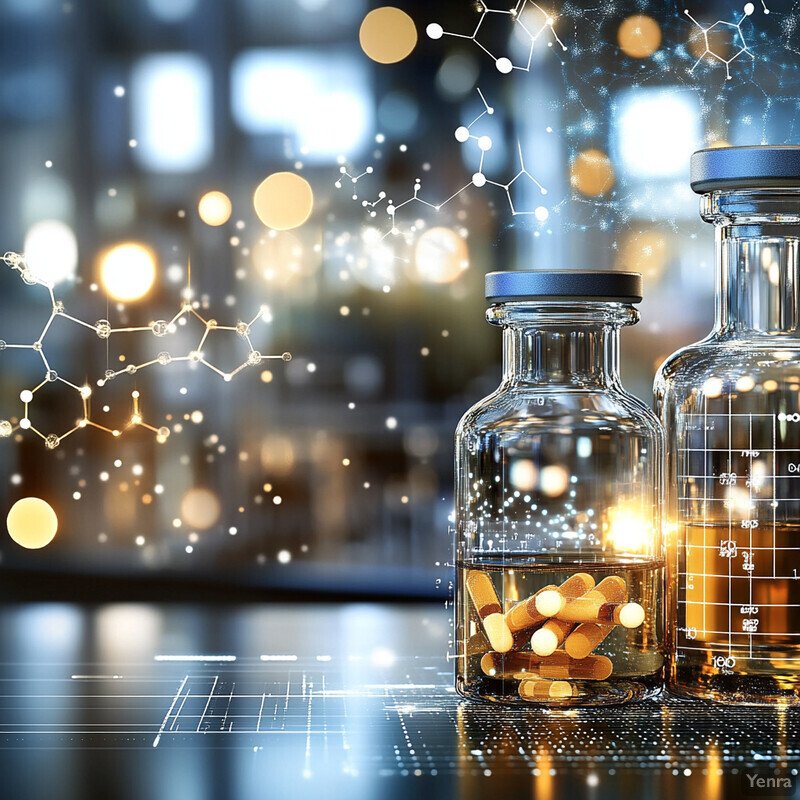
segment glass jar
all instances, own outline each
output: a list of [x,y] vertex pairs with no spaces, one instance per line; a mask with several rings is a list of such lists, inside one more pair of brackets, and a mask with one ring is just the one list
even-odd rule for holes
[[661,367],[655,381],[656,405],[668,434],[668,507],[672,533],[669,549],[670,687],[676,693],[727,702],[764,704],[798,702],[800,693],[800,335],[800,147],[765,147],[715,148],[694,153],[691,163],[692,188],[701,195],[701,217],[716,226],[716,322],[708,337],[675,353]]
[[641,300],[641,276],[634,273],[587,271],[514,271],[486,275],[487,321],[503,328],[503,378],[497,390],[470,409],[459,422],[455,438],[456,551],[455,688],[464,698],[513,704],[577,705],[627,701],[655,695],[662,685],[662,596],[664,577],[661,522],[663,435],[658,420],[643,403],[623,389],[619,378],[619,330],[639,320],[634,304]]

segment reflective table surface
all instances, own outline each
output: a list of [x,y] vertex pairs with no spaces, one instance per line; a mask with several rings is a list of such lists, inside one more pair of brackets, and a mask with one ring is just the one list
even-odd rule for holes
[[621,707],[559,711],[505,709],[461,701],[452,690],[452,664],[446,659],[450,611],[439,604],[324,603],[227,605],[121,604],[93,606],[48,603],[0,606],[1,645],[0,746],[3,798],[223,800],[227,798],[435,798],[700,797],[776,796],[748,786],[753,776],[789,778],[796,785],[800,756],[798,711],[712,705],[669,698]]

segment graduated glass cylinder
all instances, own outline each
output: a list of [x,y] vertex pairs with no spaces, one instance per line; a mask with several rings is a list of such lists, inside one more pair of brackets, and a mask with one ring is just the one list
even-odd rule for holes
[[657,408],[668,434],[668,504],[671,534],[669,551],[670,688],[677,693],[727,702],[760,703],[797,703],[800,695],[800,378],[800,190],[773,189],[717,192],[702,197],[702,217],[717,227],[717,306],[714,330],[703,340],[676,353],[661,366],[655,386]]
[[[662,684],[664,552],[661,533],[662,433],[657,419],[645,405],[624,390],[619,379],[619,330],[639,318],[630,304],[611,302],[535,302],[505,302],[487,310],[488,321],[503,327],[503,379],[497,390],[465,413],[456,431],[456,556],[457,570],[455,636],[456,689],[464,698],[517,704],[574,705],[624,701],[654,695]],[[589,576],[589,589],[608,578],[624,588],[624,599],[641,604],[645,621],[633,630],[617,625],[603,630],[603,640],[578,666],[559,649],[552,669],[542,674],[564,680],[519,686],[527,678],[519,665],[531,660],[531,630],[515,632],[513,651],[500,660],[489,655],[493,649],[467,584],[471,575],[488,574],[503,614],[547,586],[559,586],[577,575]]]

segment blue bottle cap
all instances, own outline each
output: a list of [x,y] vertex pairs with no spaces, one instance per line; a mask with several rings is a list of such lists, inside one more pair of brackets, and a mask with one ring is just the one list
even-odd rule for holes
[[717,190],[729,190],[784,187],[800,188],[800,145],[768,145],[712,148],[700,150],[692,154],[690,164],[690,175],[691,187],[696,193],[701,194]]
[[545,270],[523,271],[493,271],[485,276],[485,298],[491,303],[514,301],[552,300],[565,299],[637,303],[642,301],[642,275],[635,272],[588,270]]

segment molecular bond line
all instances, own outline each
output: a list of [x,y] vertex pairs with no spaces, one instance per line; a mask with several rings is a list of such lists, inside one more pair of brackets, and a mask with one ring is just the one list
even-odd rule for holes
[[[107,340],[114,334],[148,332],[159,338],[175,332],[179,323],[185,325],[185,317],[192,315],[203,324],[203,332],[198,344],[187,355],[173,356],[167,351],[160,352],[154,359],[138,364],[130,364],[119,370],[108,369],[96,383],[99,388],[121,374],[135,374],[140,370],[155,364],[163,366],[180,361],[201,364],[228,381],[244,369],[268,359],[292,360],[288,351],[278,355],[265,355],[254,349],[250,336],[253,325],[260,317],[267,322],[271,320],[269,308],[264,305],[250,322],[239,321],[235,326],[221,326],[215,320],[202,317],[192,302],[185,300],[178,311],[170,321],[158,320],[147,326],[113,328],[108,320],[100,320],[92,324],[67,313],[62,301],[56,299],[52,284],[36,276],[28,267],[23,255],[7,251],[2,260],[18,274],[26,285],[40,285],[48,291],[51,304],[50,313],[42,331],[32,344],[12,344],[0,339],[0,352],[9,349],[31,350],[39,354],[45,370],[44,378],[35,388],[23,390],[19,395],[25,409],[17,427],[8,420],[0,420],[0,438],[6,438],[19,429],[30,430],[42,438],[49,449],[54,449],[65,438],[80,429],[90,426],[119,437],[122,431],[105,427],[91,419],[89,401],[93,393],[92,386],[85,384],[80,386],[59,375],[51,366],[44,349],[44,342],[57,316],[95,332],[98,338]],[[44,434],[32,425],[29,415],[29,407],[36,393],[49,383],[61,382],[79,394],[83,407],[83,415],[77,419],[75,426],[63,434]],[[220,331],[234,332],[246,343],[248,350],[245,361],[230,372],[223,371],[205,358],[203,348],[210,334]],[[139,391],[133,393],[133,409],[130,420],[123,430],[133,427],[143,427],[155,432],[159,441],[165,441],[169,434],[169,429],[165,427],[156,428],[144,422],[139,406]]]
[[[538,189],[542,195],[547,195],[547,190],[526,168],[521,145],[518,141],[517,146],[520,167],[519,171],[506,183],[490,180],[483,171],[485,155],[494,146],[491,137],[484,135],[478,136],[470,132],[474,125],[485,116],[494,114],[494,108],[489,106],[480,88],[476,89],[485,108],[469,125],[457,127],[454,136],[458,142],[465,143],[471,140],[475,141],[480,152],[478,167],[471,180],[441,202],[435,203],[420,197],[421,179],[415,179],[412,196],[399,203],[394,203],[387,195],[386,191],[380,191],[374,201],[362,200],[362,205],[373,219],[377,216],[377,207],[386,201],[386,212],[391,220],[391,226],[382,238],[402,233],[397,225],[397,211],[412,203],[418,203],[438,212],[453,199],[470,187],[481,188],[488,185],[500,188],[504,191],[512,216],[532,215],[542,222],[548,218],[549,212],[545,207],[540,206],[533,210],[520,210],[515,206],[511,193],[511,187],[523,176],[528,178]],[[369,166],[359,174],[351,174],[344,165],[339,168],[340,177],[335,183],[336,188],[342,188],[342,182],[346,177],[355,188],[359,181],[374,172],[373,166]],[[354,187],[352,200],[358,200],[358,194]]]
[[[471,34],[461,34],[445,31],[439,23],[430,23],[425,30],[429,38],[437,40],[445,35],[470,40],[494,60],[496,68],[502,73],[508,74],[513,70],[530,71],[536,42],[540,36],[548,30],[554,39],[561,47],[562,51],[567,51],[566,47],[554,30],[555,19],[532,0],[519,0],[513,8],[506,10],[489,8],[483,0],[479,0],[480,6],[478,23]],[[523,66],[514,65],[508,57],[498,57],[479,41],[478,37],[489,14],[499,14],[511,17],[513,23],[530,41],[527,63]],[[548,41],[548,47],[552,47],[554,41]],[[531,17],[539,17],[535,22]]]
[[[742,16],[736,24],[719,19],[709,26],[705,27],[694,18],[686,8],[684,14],[696,25],[703,34],[705,50],[688,72],[692,73],[705,57],[709,56],[725,64],[726,70],[726,76],[729,81],[732,77],[730,71],[730,64],[745,52],[753,61],[756,57],[749,49],[741,28],[743,21],[754,13],[755,5],[749,1],[744,7]],[[709,33],[724,26],[735,30],[734,39],[734,46],[737,38],[740,42],[738,50],[728,59],[714,51],[709,41]],[[769,10],[766,6],[764,0],[761,0],[764,14],[770,14]]]

